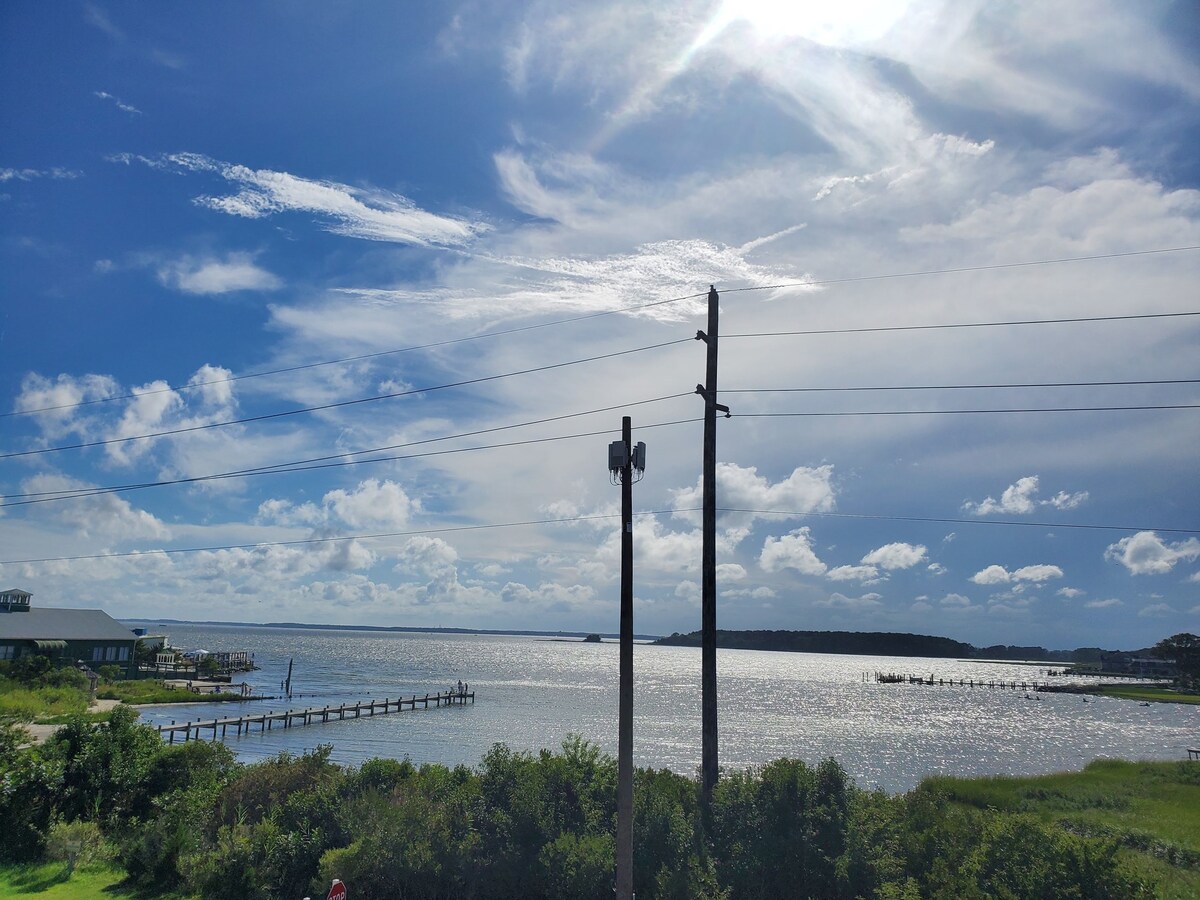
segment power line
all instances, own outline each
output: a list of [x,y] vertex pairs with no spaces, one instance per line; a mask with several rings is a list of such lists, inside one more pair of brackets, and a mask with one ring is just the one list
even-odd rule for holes
[[247,379],[288,373],[322,367],[362,361],[387,356],[430,349],[489,338],[504,336],[623,313],[627,313],[706,296],[706,292],[674,298],[562,319],[423,344],[298,365],[231,376],[224,378],[153,389],[78,402],[0,413],[0,418],[33,414],[134,398],[162,393],[184,391],[217,384],[225,384]]
[[265,414],[132,436],[0,454],[0,460],[42,454],[116,444],[269,420],[419,394],[489,382],[511,377],[558,369],[691,342],[693,338],[683,338],[585,358],[444,384],[387,393],[368,397]]
[[[139,489],[277,474],[282,474],[368,464],[409,460],[531,445],[612,434],[612,427],[593,431],[461,448],[454,448],[360,460],[265,468],[168,480],[63,492],[58,496],[48,496],[0,503],[0,508],[12,507],[86,498],[99,495],[128,492]],[[644,429],[666,427],[702,421],[696,418],[640,425]]]
[[944,517],[923,517],[898,515],[813,512],[735,508],[720,508],[721,512],[731,512],[792,517],[840,518],[849,519],[900,521],[905,522],[939,524],[1007,526],[1018,527],[1033,527],[1057,529],[1090,530],[1133,532],[1151,531],[1172,534],[1200,534],[1200,529],[1186,529],[1149,526],[1136,526],[1007,520],[971,519]]
[[[127,399],[160,393],[189,390],[207,386],[377,358],[513,334],[645,309],[706,296],[706,291],[695,294],[509,329],[505,329],[458,338],[293,366],[247,373],[218,379],[82,401],[0,413],[0,418],[27,415]],[[867,281],[1015,268],[1199,250],[1199,245],[1075,257],[895,273],[890,273],[726,289],[722,293],[774,290],[792,287],[819,286]],[[823,331],[819,332],[791,332],[797,334],[844,333]],[[751,335],[726,335],[726,337],[738,337]],[[941,326],[946,327],[972,327],[968,326]],[[1029,323],[1003,323],[1008,324],[1033,324]]]
[[848,283],[899,278],[908,278],[947,274],[1009,269],[1076,262],[1100,260],[1189,251],[1200,250],[1200,245],[1123,252],[1010,263],[990,264],[943,269],[849,277],[739,288],[725,289],[722,293],[744,292]]
[[899,410],[863,411],[796,412],[758,413],[734,413],[730,415],[740,418],[830,417],[939,415],[972,414],[1097,412],[1194,409],[1200,408],[1200,404],[1151,405],[1037,408],[952,409],[944,410]]
[[852,328],[743,333],[721,335],[725,338],[756,338],[767,337],[894,332],[970,328],[1038,325],[1075,323],[1117,321],[1198,316],[1200,311],[1156,313],[1047,319],[1002,321],[971,323],[949,323],[901,326],[883,326]]
[[[691,396],[691,392],[681,393],[533,420],[454,434],[317,457],[308,458],[200,476],[129,484],[9,494],[3,497],[4,501],[29,498],[71,499],[75,497],[189,483],[208,480],[258,475],[265,475],[298,470],[290,468],[334,460],[343,460],[342,465],[357,465],[408,457],[356,460],[347,458],[416,446],[526,427]],[[0,507],[23,504],[0,502]]]
[[1025,388],[1049,388],[1166,385],[1200,383],[1200,379],[1167,379],[1155,380],[1064,382],[922,385],[849,386],[831,387],[765,388],[722,389],[721,394],[794,393],[904,391],[994,389]]
[[[566,524],[620,518],[619,513],[582,515],[569,517],[418,529],[414,530],[353,535],[185,548],[172,548],[54,557],[0,560],[0,565],[10,565],[142,557],[157,555],[178,555],[194,553],[339,543],[349,541],[418,536],[545,525]],[[762,515],[778,515],[795,518],[812,517],[899,521],[918,523],[1030,527],[1131,532],[1150,531],[1172,534],[1197,534],[1200,529],[1183,529],[1148,526],[1034,522],[1030,521],[973,519],[872,514],[862,514],[735,508],[718,507],[718,511]],[[640,517],[701,511],[701,506],[640,511],[633,515]]]

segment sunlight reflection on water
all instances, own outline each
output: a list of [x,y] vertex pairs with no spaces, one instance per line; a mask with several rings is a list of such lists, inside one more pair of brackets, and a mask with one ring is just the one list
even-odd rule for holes
[[[1033,701],[1022,691],[864,683],[863,673],[881,671],[981,680],[1046,680],[1037,667],[952,660],[779,653],[724,650],[718,652],[720,755],[722,767],[741,768],[788,755],[812,763],[833,755],[863,787],[906,791],[927,774],[1030,774],[1079,769],[1096,757],[1179,759],[1200,734],[1200,707],[1165,704],[1144,707],[1132,701],[1049,693]],[[421,711],[228,738],[229,745],[245,760],[332,743],[334,760],[356,764],[374,756],[409,757],[415,762],[477,765],[492,744],[502,741],[517,749],[557,748],[569,733],[578,733],[611,753],[616,747],[618,645],[485,635],[440,635],[172,625],[166,629],[175,646],[252,650],[261,669],[246,676],[257,692],[277,695],[290,658],[295,658],[294,699],[257,702],[244,710],[317,707],[372,698],[420,695],[450,688],[461,677],[478,693],[474,707]],[[635,764],[694,774],[700,755],[700,652],[694,648],[635,646]],[[231,714],[231,707],[179,706],[145,709],[143,719],[156,723]]]

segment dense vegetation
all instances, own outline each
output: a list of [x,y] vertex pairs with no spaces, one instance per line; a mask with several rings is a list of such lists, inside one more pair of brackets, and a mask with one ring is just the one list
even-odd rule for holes
[[[125,869],[127,890],[147,896],[295,898],[322,893],[332,876],[346,880],[356,898],[610,897],[612,889],[616,764],[580,738],[569,738],[559,752],[524,753],[497,744],[474,769],[379,759],[349,769],[330,763],[328,747],[298,757],[285,754],[251,765],[238,764],[224,745],[204,742],[167,746],[126,707],[100,727],[74,719],[44,745],[19,751],[13,726],[0,727],[0,821],[7,823],[0,856],[9,865],[52,859],[85,872],[91,860]],[[1187,763],[1088,769],[1105,782],[1074,793],[1033,780],[933,781],[902,797],[858,790],[837,763],[782,759],[748,771],[724,773],[708,816],[701,814],[695,780],[665,771],[638,770],[635,791],[635,883],[640,898],[879,897],[1151,897],[1154,881],[1185,884],[1200,862],[1200,766]],[[1169,834],[1155,834],[1140,817],[1135,829],[1121,818],[1125,811],[1170,822]],[[1157,784],[1153,807],[1138,806],[1145,778]],[[1039,814],[1039,799],[1053,798],[1062,816]]]
[[[1083,647],[1072,650],[1051,650],[1038,646],[996,645],[981,647],[943,637],[906,633],[772,630],[717,630],[716,640],[719,648],[867,655],[1019,661],[1032,660],[1076,664],[1096,664],[1104,657],[1157,656],[1176,660],[1182,672],[1190,672],[1193,679],[1200,675],[1200,637],[1189,634],[1179,634],[1160,642],[1155,647],[1132,651],[1107,651],[1094,647]],[[685,634],[675,633],[654,642],[663,645],[700,647],[702,632],[696,631]]]

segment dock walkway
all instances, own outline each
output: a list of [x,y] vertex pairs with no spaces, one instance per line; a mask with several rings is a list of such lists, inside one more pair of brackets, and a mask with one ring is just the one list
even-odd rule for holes
[[997,680],[941,678],[931,675],[927,678],[922,676],[910,674],[884,673],[878,671],[863,674],[863,681],[871,681],[882,684],[897,684],[901,683],[931,686],[958,686],[963,687],[1031,691],[1047,690],[1051,687],[1048,682],[1032,680]]
[[225,718],[199,719],[178,724],[174,722],[158,726],[159,735],[166,735],[168,742],[173,744],[177,736],[181,734],[183,741],[202,739],[202,732],[212,731],[211,740],[217,740],[219,729],[222,740],[232,729],[237,736],[251,733],[253,724],[259,724],[261,733],[271,729],[277,724],[284,729],[314,724],[320,724],[352,718],[369,717],[399,712],[405,709],[415,710],[419,704],[423,708],[459,705],[475,702],[475,692],[446,691],[441,693],[405,698],[361,701],[334,706],[277,712],[271,711]]

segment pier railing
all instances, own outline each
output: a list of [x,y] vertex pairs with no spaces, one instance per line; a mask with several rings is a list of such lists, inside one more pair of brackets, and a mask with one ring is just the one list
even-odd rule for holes
[[211,740],[224,739],[231,730],[238,736],[251,733],[254,724],[258,724],[262,733],[277,726],[284,729],[343,720],[349,718],[371,717],[420,708],[463,705],[475,702],[475,693],[471,691],[447,691],[441,693],[410,696],[406,698],[361,701],[334,706],[314,707],[276,712],[272,711],[221,718],[206,719],[161,725],[156,729],[172,744],[180,734],[183,741],[210,738],[207,732],[211,731]]

